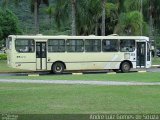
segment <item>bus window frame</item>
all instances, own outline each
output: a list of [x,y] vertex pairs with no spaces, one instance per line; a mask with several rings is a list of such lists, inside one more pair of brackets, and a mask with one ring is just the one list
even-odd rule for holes
[[[36,44],[35,39],[31,39],[21,38],[17,38],[19,39],[15,39],[15,48],[16,52],[21,53],[35,53],[36,49],[36,45],[35,42]],[[32,52],[24,51],[23,52],[17,51],[16,46],[16,41],[19,40],[33,40],[34,44],[30,46],[33,46],[33,51]],[[20,46],[27,46],[25,45],[17,45]],[[29,48],[28,47],[28,49],[29,49]]]

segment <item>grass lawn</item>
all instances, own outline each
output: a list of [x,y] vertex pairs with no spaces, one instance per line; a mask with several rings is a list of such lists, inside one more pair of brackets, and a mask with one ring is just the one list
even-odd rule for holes
[[0,83],[0,113],[4,113],[25,114],[29,113],[36,114],[64,114],[68,114],[72,113],[76,114],[80,113],[84,114],[95,113],[136,113],[140,114],[141,113],[159,113],[160,109],[160,103],[159,105],[160,97],[160,86],[100,86],[78,85],[66,85],[34,84],[23,84],[19,83],[19,84],[15,83],[9,84],[11,83]]
[[156,57],[152,58],[152,64],[155,65],[160,65],[160,57]]
[[23,72],[25,70],[16,69],[9,67],[8,68],[7,61],[5,60],[0,60],[0,73],[9,72]]
[[37,80],[90,80],[107,81],[129,81],[146,82],[160,82],[160,73],[154,73],[148,72],[150,73],[146,72],[148,73],[125,73],[109,74],[94,74],[78,75],[58,75],[42,76],[34,76],[36,77],[30,76],[1,76],[0,79],[23,79],[30,80],[28,79]]

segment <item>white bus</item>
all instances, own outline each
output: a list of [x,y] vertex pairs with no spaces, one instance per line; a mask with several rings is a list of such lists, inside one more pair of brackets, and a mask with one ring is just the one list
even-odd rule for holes
[[7,43],[8,63],[9,65],[14,68],[37,71],[42,70],[50,70],[55,73],[61,73],[65,70],[90,70],[111,69],[115,71],[121,70],[123,72],[128,72],[132,68],[147,68],[151,67],[151,57],[150,46],[148,37],[138,36],[80,36],[49,36],[37,35],[33,36],[17,35],[10,35],[7,40],[6,45]]

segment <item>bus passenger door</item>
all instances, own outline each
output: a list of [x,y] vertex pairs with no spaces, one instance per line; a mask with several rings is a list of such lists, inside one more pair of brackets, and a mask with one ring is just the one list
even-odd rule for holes
[[137,68],[144,68],[146,65],[146,43],[144,42],[137,42],[137,60],[136,65],[137,63]]
[[46,70],[47,69],[46,66],[47,66],[46,63],[46,42],[36,42],[36,69],[39,70]]

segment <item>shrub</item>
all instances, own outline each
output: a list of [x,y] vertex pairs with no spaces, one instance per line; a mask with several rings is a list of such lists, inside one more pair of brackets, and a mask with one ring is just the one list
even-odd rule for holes
[[5,54],[0,54],[0,60],[7,60],[7,55]]

